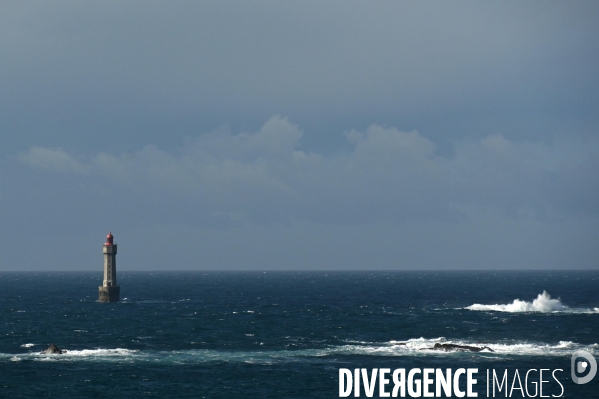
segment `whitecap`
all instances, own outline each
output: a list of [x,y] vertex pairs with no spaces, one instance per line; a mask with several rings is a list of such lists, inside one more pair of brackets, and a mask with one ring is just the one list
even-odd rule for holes
[[572,309],[562,303],[559,298],[557,299],[552,299],[546,291],[540,294],[531,302],[515,299],[511,304],[496,304],[492,305],[474,304],[463,309],[466,309],[476,311],[492,311],[516,313],[521,312],[557,312],[580,313],[592,313],[596,312],[589,309]]
[[[446,339],[445,337],[429,338],[420,337],[400,341],[374,342],[357,342],[350,344],[328,346],[320,348],[309,348],[298,350],[280,350],[226,351],[203,349],[197,349],[170,351],[133,350],[125,348],[69,350],[63,355],[45,355],[37,353],[13,354],[0,354],[0,358],[15,361],[29,360],[40,361],[78,362],[123,363],[184,364],[195,364],[209,362],[241,362],[261,364],[295,361],[299,358],[319,358],[329,356],[359,355],[364,356],[415,357],[442,357],[478,356],[498,358],[517,356],[569,357],[575,350],[583,350],[596,355],[599,344],[584,345],[569,341],[562,341],[553,344],[541,342],[508,340],[492,342],[483,342],[470,339]],[[436,343],[441,343],[490,348],[493,352],[485,350],[476,354],[457,351],[453,352],[436,351],[432,349]]]
[[[570,356],[573,351],[581,349],[591,353],[596,353],[597,344],[587,345],[578,344],[570,341],[561,341],[556,344],[552,344],[540,342],[520,341],[486,342],[479,342],[467,339],[455,339],[449,340],[443,337],[433,338],[421,338],[423,337],[399,341],[392,340],[385,344],[374,345],[348,345],[335,349],[344,351],[349,354],[401,356],[447,356],[458,355],[462,352],[443,352],[432,350],[436,343],[454,344],[463,346],[484,347],[488,347],[497,355],[550,356]],[[480,352],[488,354],[490,351],[485,351]]]
[[569,348],[573,347],[574,343],[571,341],[560,341],[557,347],[565,348]]
[[31,343],[25,343],[27,344],[22,344],[21,347],[27,348],[35,346],[37,344]]
[[65,354],[69,357],[95,357],[99,356],[103,357],[128,356],[135,354],[139,352],[138,350],[134,350],[121,348],[116,348],[114,349],[95,349],[73,350],[67,350]]

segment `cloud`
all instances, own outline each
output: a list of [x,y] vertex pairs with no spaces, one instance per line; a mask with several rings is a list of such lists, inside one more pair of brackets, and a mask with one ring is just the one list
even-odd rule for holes
[[20,153],[18,157],[20,161],[25,163],[36,169],[41,169],[50,171],[69,172],[79,174],[87,172],[88,168],[76,160],[63,150],[59,148],[54,149],[50,148],[36,147],[32,147],[28,152]]
[[101,153],[80,162],[63,150],[34,147],[18,158],[33,168],[72,174],[88,173],[95,180],[121,193],[123,199],[134,201],[142,207],[148,195],[181,210],[179,215],[199,214],[209,218],[226,216],[235,221],[263,222],[301,220],[324,223],[373,223],[383,221],[398,223],[414,220],[445,220],[463,217],[473,207],[498,209],[516,217],[531,215],[538,218],[550,213],[587,212],[596,213],[599,193],[595,178],[599,165],[592,153],[576,152],[566,156],[559,145],[511,141],[500,135],[491,135],[481,139],[455,143],[455,157],[439,156],[435,143],[416,131],[404,132],[396,128],[373,125],[363,131],[351,130],[345,133],[350,151],[327,154],[308,152],[301,150],[302,130],[285,118],[274,115],[258,131],[233,134],[225,128],[192,139],[185,146],[169,152],[151,145],[132,153],[117,155]]
[[309,7],[263,0],[234,8],[220,2],[149,3],[142,13],[130,4],[118,2],[91,4],[65,1],[32,5],[21,2],[0,5],[0,32],[8,39],[0,42],[2,70],[0,105],[4,132],[18,132],[18,138],[1,143],[0,155],[7,156],[31,145],[63,145],[87,153],[116,144],[126,151],[152,142],[163,149],[197,131],[197,126],[217,127],[226,122],[255,130],[268,117],[279,112],[308,128],[314,145],[326,146],[328,132],[359,126],[363,131],[373,119],[384,125],[417,127],[435,141],[501,132],[506,138],[545,138],[574,126],[580,129],[597,126],[598,60],[596,54],[599,8],[595,2],[521,4],[517,2],[428,6],[419,2],[367,4],[355,1],[341,8],[336,2],[318,2]]

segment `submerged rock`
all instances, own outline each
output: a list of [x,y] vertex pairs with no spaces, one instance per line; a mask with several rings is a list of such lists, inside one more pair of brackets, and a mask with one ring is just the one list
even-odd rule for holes
[[464,345],[450,344],[446,344],[436,343],[432,349],[434,350],[445,351],[447,352],[452,351],[461,351],[480,352],[486,349],[491,352],[495,352],[491,348],[487,347],[479,347]]
[[62,350],[57,347],[53,342],[47,349],[39,353],[44,354],[62,354],[66,352],[66,350]]

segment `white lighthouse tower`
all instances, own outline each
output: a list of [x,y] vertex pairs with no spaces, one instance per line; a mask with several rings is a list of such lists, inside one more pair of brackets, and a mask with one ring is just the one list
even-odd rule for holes
[[120,298],[120,288],[117,283],[116,268],[116,263],[117,245],[113,243],[113,236],[110,231],[106,238],[106,241],[103,246],[104,262],[104,274],[103,285],[99,287],[99,302],[118,302]]

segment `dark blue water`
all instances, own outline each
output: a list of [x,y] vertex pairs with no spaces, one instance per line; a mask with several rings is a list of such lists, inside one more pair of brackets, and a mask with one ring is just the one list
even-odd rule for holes
[[[508,370],[510,377],[517,368],[522,375],[531,368],[564,369],[556,374],[568,398],[599,398],[599,376],[586,385],[573,384],[570,377],[570,358],[573,350],[582,349],[596,355],[599,347],[599,272],[171,272],[119,273],[122,302],[113,304],[97,303],[97,289],[102,273],[0,273],[0,397],[84,397],[239,398],[334,398],[339,396],[339,368],[376,368],[478,368],[476,391],[486,398],[486,369]],[[440,352],[430,350],[438,342],[491,347],[495,352]],[[544,395],[560,395],[561,389],[548,374]],[[64,355],[39,355],[51,343],[69,351]],[[483,307],[465,309],[473,304],[510,306]],[[533,302],[545,290],[552,297],[544,296]],[[519,390],[511,397],[522,397]]]

